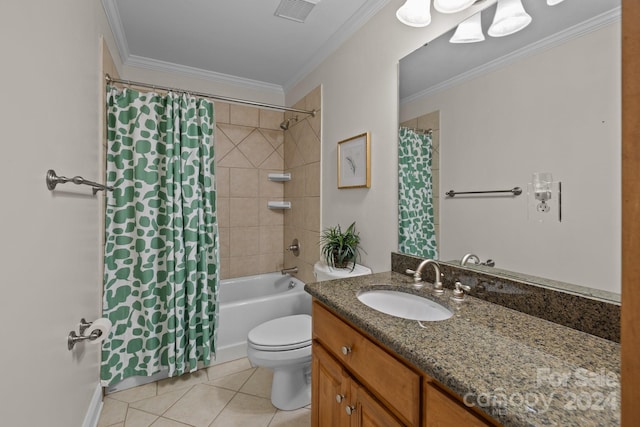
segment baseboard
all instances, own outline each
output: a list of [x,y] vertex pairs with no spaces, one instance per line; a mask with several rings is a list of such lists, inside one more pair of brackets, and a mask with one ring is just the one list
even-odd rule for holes
[[102,394],[102,388],[99,383],[98,383],[94,392],[83,423],[81,427],[97,427],[103,405]]

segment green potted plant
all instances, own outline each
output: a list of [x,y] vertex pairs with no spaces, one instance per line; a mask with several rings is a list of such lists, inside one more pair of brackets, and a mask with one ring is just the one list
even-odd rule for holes
[[347,268],[351,263],[351,270],[353,271],[357,259],[360,255],[360,236],[355,230],[355,221],[347,228],[345,232],[342,232],[340,225],[328,228],[323,231],[320,238],[321,252],[323,258],[327,265],[334,268]]

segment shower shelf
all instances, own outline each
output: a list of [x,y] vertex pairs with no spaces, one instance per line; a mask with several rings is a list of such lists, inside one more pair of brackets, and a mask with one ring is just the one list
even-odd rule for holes
[[268,179],[269,181],[280,182],[290,181],[291,179],[291,173],[269,173],[268,175]]
[[275,210],[282,209],[291,209],[291,202],[287,201],[268,201],[267,207],[270,209],[277,209]]

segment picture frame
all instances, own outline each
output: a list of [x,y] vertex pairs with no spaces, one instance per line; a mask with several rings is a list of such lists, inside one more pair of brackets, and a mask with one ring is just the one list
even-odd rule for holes
[[370,151],[370,137],[369,132],[366,132],[338,142],[338,158],[337,162],[338,170],[338,189],[359,188],[370,188],[371,184]]

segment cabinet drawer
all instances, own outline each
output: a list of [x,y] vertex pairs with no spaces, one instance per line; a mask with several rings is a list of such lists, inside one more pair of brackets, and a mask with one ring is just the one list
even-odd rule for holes
[[398,417],[409,425],[417,426],[419,422],[420,410],[420,376],[394,357],[315,301],[313,307],[313,338],[321,343],[332,354],[361,382],[377,397],[385,403]]

